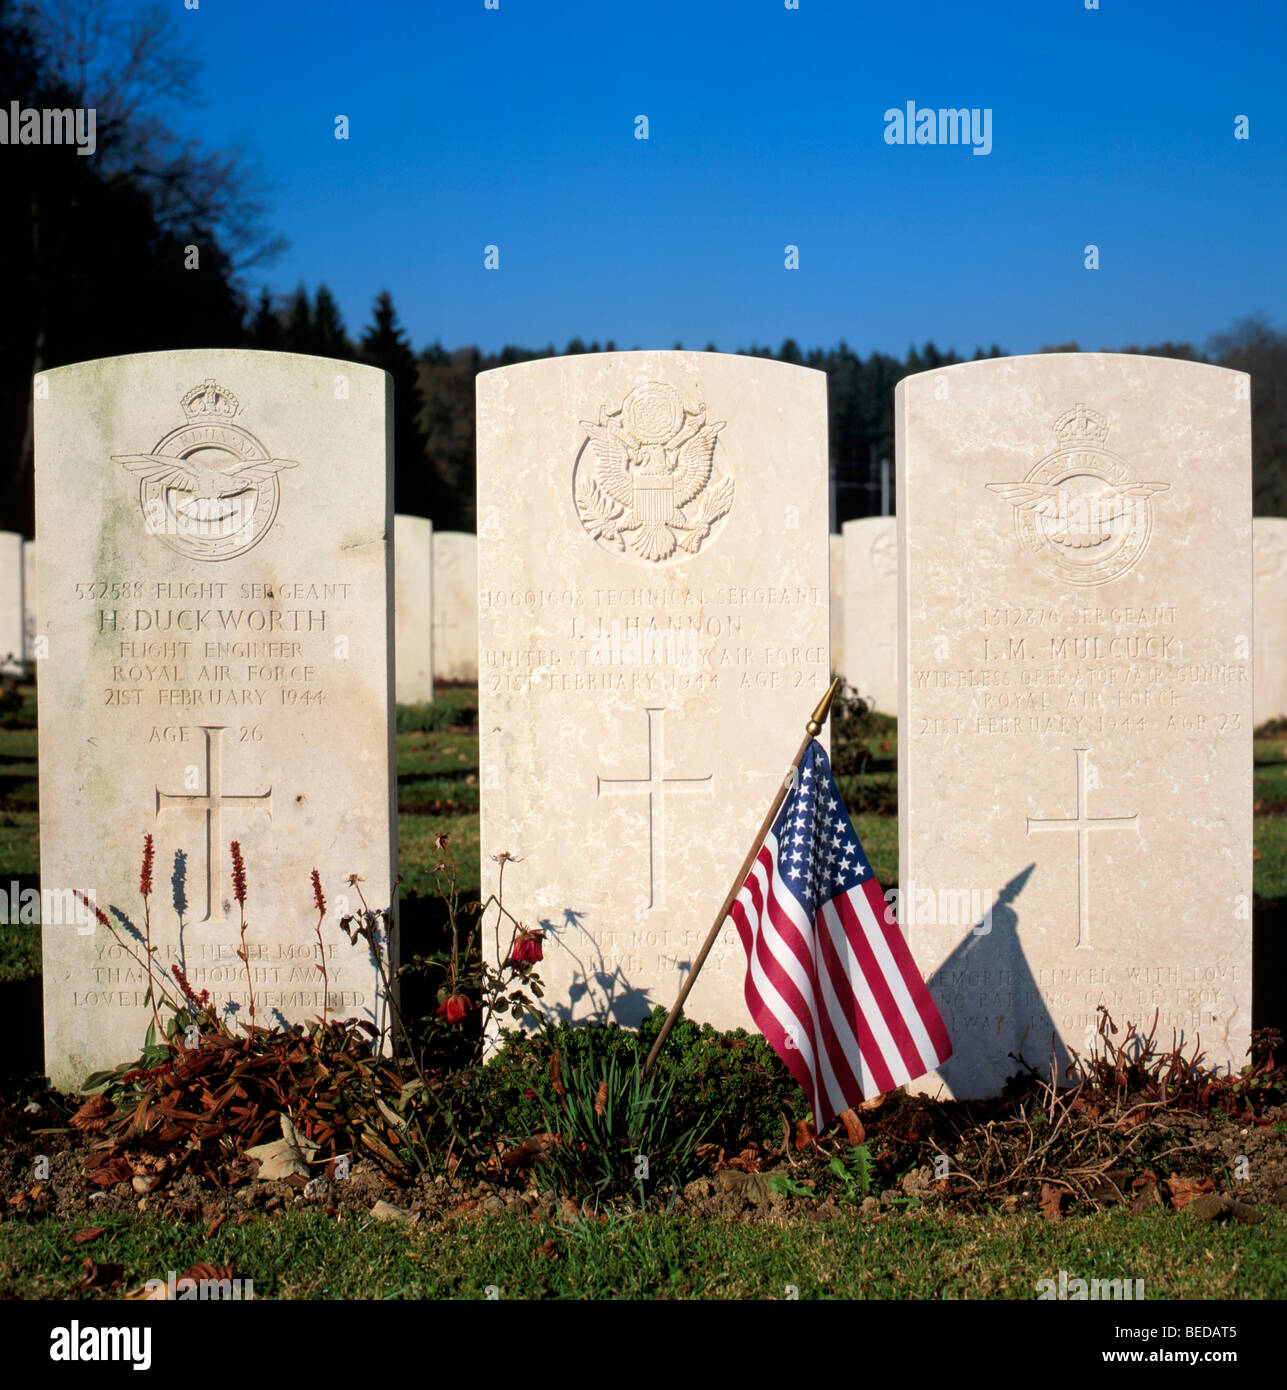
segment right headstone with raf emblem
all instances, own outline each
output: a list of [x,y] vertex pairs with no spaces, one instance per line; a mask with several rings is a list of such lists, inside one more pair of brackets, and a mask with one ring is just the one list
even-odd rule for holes
[[[558,1018],[638,1024],[654,1006],[672,1004],[784,774],[810,713],[828,684],[828,485],[825,376],[817,371],[755,358],[706,353],[650,351],[568,356],[489,371],[478,376],[481,832],[485,893],[494,889],[498,853],[520,858],[505,871],[505,904],[520,918],[549,932],[541,970],[547,1008]],[[689,1016],[724,1027],[746,1026],[745,954],[729,921],[685,1006]]]
[[893,715],[898,713],[897,652],[897,596],[898,548],[896,523],[893,517],[871,517],[848,522],[843,526],[845,593],[845,673],[848,683],[877,711]]
[[896,392],[902,703],[899,723],[900,919],[950,1032],[955,1055],[916,1088],[970,1098],[995,1094],[1023,1061],[1061,1080],[1074,1052],[1087,1054],[1103,1007],[1119,1029],[1130,1021],[1190,1055],[1199,1044],[1210,1066],[1236,1070],[1245,1064],[1250,1031],[1252,858],[1251,555],[1249,380],[1244,373],[1189,362],[1116,354],[1055,354],[973,362],[903,379]]

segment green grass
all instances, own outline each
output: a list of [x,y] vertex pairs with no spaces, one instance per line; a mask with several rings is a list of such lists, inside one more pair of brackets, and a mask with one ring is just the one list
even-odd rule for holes
[[636,1214],[550,1225],[508,1217],[460,1218],[415,1228],[352,1217],[340,1222],[306,1211],[288,1210],[238,1226],[228,1222],[206,1241],[199,1222],[188,1227],[138,1216],[107,1216],[95,1221],[108,1231],[85,1247],[70,1239],[85,1221],[0,1224],[0,1292],[31,1298],[65,1297],[77,1279],[83,1255],[124,1265],[126,1289],[202,1261],[232,1265],[238,1277],[254,1279],[254,1297],[301,1299],[695,1299],[1034,1299],[1043,1278],[1143,1279],[1146,1300],[1287,1298],[1287,1270],[1281,1258],[1287,1215],[1277,1210],[1257,1226],[1212,1225],[1178,1212],[1133,1217],[1122,1209],[1051,1223],[1035,1215],[1013,1217],[918,1213],[872,1221],[853,1216],[775,1226]]

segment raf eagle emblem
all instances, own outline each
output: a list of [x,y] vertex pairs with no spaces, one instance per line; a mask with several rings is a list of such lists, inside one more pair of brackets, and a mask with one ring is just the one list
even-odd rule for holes
[[601,407],[599,422],[581,421],[589,436],[579,455],[574,490],[580,521],[594,540],[649,562],[659,562],[673,557],[680,548],[695,556],[734,503],[734,479],[713,476],[716,441],[726,422],[708,423],[705,406],[687,407],[675,387],[652,381],[632,390],[615,413]]

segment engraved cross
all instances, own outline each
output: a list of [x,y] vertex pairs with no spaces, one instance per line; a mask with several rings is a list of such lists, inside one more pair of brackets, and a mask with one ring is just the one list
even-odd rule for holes
[[[223,726],[201,726],[205,739],[205,794],[167,794],[156,788],[156,814],[171,809],[204,811],[206,819],[206,860],[207,866],[206,907],[202,922],[223,921],[222,916],[212,917],[214,906],[221,901],[220,888],[222,877],[222,827],[221,808],[226,805],[246,806],[265,813],[272,819],[272,789],[255,795],[226,795],[222,793],[222,777],[220,735],[224,732]],[[181,803],[176,806],[169,806],[162,803]]]
[[1088,931],[1088,892],[1089,888],[1088,835],[1091,830],[1118,830],[1133,829],[1138,833],[1138,815],[1092,818],[1088,816],[1086,807],[1088,791],[1085,756],[1089,749],[1076,748],[1076,815],[1071,818],[1040,819],[1027,817],[1027,832],[1076,830],[1077,834],[1078,884],[1078,934],[1076,944],[1078,948],[1089,946]]
[[647,708],[648,732],[648,765],[644,779],[597,778],[597,795],[646,795],[648,799],[648,856],[649,910],[664,907],[664,801],[667,793],[709,793],[713,791],[711,774],[701,777],[663,777],[664,761],[663,724],[664,708]]

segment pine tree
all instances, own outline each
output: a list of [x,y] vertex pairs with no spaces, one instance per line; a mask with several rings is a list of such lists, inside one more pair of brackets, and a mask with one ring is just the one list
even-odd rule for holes
[[266,350],[282,350],[283,330],[281,319],[266,285],[261,291],[248,332],[250,344],[254,348]]
[[306,289],[302,283],[291,298],[285,320],[282,346],[284,350],[301,353],[310,353],[314,351],[314,342],[312,312]]
[[319,355],[340,358],[352,358],[354,354],[352,344],[348,338],[338,306],[333,296],[325,284],[320,284],[314,299],[311,329],[312,351]]
[[442,498],[434,485],[426,449],[426,437],[421,421],[423,403],[416,360],[398,320],[390,292],[386,290],[377,295],[373,308],[373,321],[364,334],[359,350],[361,360],[389,372],[394,382],[395,509],[398,513],[431,517],[437,526],[457,520],[454,499]]

